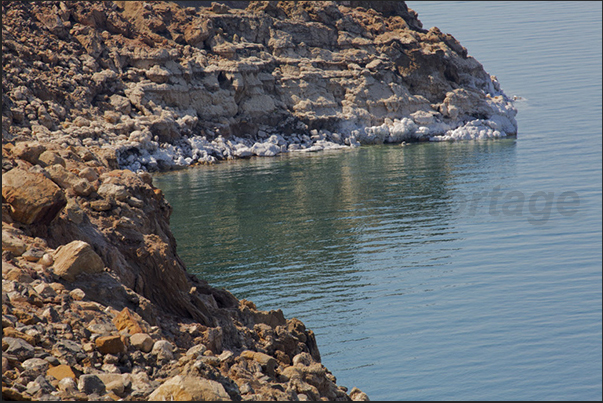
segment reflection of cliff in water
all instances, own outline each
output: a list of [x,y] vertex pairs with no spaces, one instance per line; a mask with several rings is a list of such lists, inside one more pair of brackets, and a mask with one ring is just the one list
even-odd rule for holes
[[353,298],[353,288],[363,285],[356,268],[357,263],[384,253],[395,253],[402,267],[411,267],[418,244],[445,242],[459,238],[454,229],[455,213],[454,187],[465,171],[489,173],[513,171],[514,140],[496,141],[444,144],[423,144],[406,147],[392,146],[373,146],[347,151],[238,161],[157,176],[155,180],[173,206],[172,227],[178,241],[178,251],[190,270],[214,284],[225,286],[240,298],[252,298],[256,303],[276,294],[287,303],[303,297],[305,290],[316,299],[321,289],[339,293],[342,298]]

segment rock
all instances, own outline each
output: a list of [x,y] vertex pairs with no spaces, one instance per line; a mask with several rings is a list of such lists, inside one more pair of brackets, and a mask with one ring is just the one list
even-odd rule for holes
[[51,367],[47,370],[46,374],[55,378],[60,381],[62,381],[67,378],[71,379],[75,379],[76,377],[72,369],[69,365],[62,364],[57,366]]
[[47,308],[42,312],[42,317],[46,319],[48,322],[53,323],[57,323],[61,321],[61,318],[57,311],[51,306]]
[[105,385],[102,381],[97,375],[91,374],[81,375],[78,381],[78,389],[87,395],[94,394],[103,395],[106,393],[106,389]]
[[36,341],[35,337],[32,336],[17,330],[13,327],[3,328],[3,336],[6,337],[10,337],[22,339],[32,346],[36,346]]
[[77,384],[74,379],[74,377],[71,377],[67,376],[69,377],[64,377],[59,380],[58,386],[59,390],[72,394],[77,391]]
[[86,296],[85,292],[82,290],[78,288],[77,288],[70,291],[69,294],[72,299],[76,301],[82,301]]
[[97,192],[98,194],[108,200],[113,200],[126,201],[130,195],[124,186],[111,183],[103,183],[99,188]]
[[96,200],[91,202],[90,203],[90,208],[96,211],[108,211],[112,209],[112,204],[109,202],[105,200]]
[[32,224],[37,223],[46,225],[50,223],[58,213],[67,203],[65,196],[58,186],[42,174],[25,171],[19,168],[15,168],[2,175],[2,197],[10,204],[11,212],[11,216],[16,220],[26,224]]
[[64,189],[72,189],[75,195],[88,197],[92,192],[93,188],[86,178],[82,178],[67,170],[61,164],[57,164],[46,167],[46,171],[54,182]]
[[[2,337],[3,349],[3,353],[10,354],[16,356],[21,362],[34,357],[35,353],[34,347],[30,344],[24,340],[20,338],[6,337]],[[5,342],[8,346],[5,350],[4,346]]]
[[38,161],[38,157],[47,149],[43,145],[35,143],[19,142],[12,148],[12,154],[16,157],[27,161],[35,165]]
[[59,247],[56,251],[54,261],[54,273],[68,281],[73,282],[78,275],[82,273],[99,273],[103,271],[104,265],[101,259],[91,247],[88,243],[81,241],[73,241],[70,243]]
[[174,359],[173,351],[175,350],[173,344],[166,340],[159,340],[154,343],[151,353],[156,355],[158,361],[170,361]]
[[26,391],[29,395],[35,396],[39,396],[45,394],[49,394],[57,390],[47,381],[43,375],[39,375],[41,376],[36,377],[34,381],[28,383]]
[[133,312],[126,307],[113,319],[113,322],[119,331],[127,330],[129,334],[133,335],[137,333],[150,333],[150,326],[144,322],[144,320],[137,314]]
[[359,389],[355,387],[350,391],[349,395],[353,402],[354,401],[370,401],[370,400],[366,394]]
[[39,263],[45,266],[49,266],[53,264],[54,263],[54,259],[51,254],[47,253],[45,253],[39,261],[38,263]]
[[64,159],[60,157],[57,153],[53,151],[47,150],[40,154],[40,155],[38,159],[38,165],[39,163],[42,167],[51,166],[57,164],[58,164],[64,167],[66,166]]
[[31,371],[37,374],[45,374],[49,367],[49,363],[45,360],[38,358],[32,358],[25,360],[22,364],[23,368]]
[[11,252],[15,256],[20,256],[27,250],[27,245],[17,237],[6,231],[5,231],[3,227],[2,236],[2,251],[6,250]]
[[85,357],[85,353],[80,345],[76,342],[67,339],[63,339],[55,343],[52,348],[51,353],[56,357],[57,357],[62,364],[66,364],[70,366],[75,366],[82,357]]
[[[19,283],[33,283],[33,278],[22,270],[18,268],[13,268],[5,275],[5,279],[15,281]],[[21,294],[17,295],[14,293],[9,296],[12,301],[16,301],[15,296],[21,301],[27,301],[27,297]]]
[[118,335],[113,335],[111,336],[102,336],[96,339],[95,341],[98,351],[104,354],[114,354],[126,352],[126,348],[120,336]]
[[156,401],[230,401],[232,400],[221,384],[215,381],[193,376],[182,376],[178,375],[167,380],[158,388],[149,395],[149,400]]
[[190,357],[194,359],[200,356],[204,356],[202,355],[207,351],[207,347],[203,344],[199,344],[192,347],[188,350],[187,351],[185,355]]
[[145,353],[147,353],[151,351],[154,345],[153,339],[147,334],[143,333],[136,333],[130,337],[130,343],[132,346]]
[[8,358],[4,356],[2,356],[2,373],[4,376],[4,373],[11,369],[11,367]]

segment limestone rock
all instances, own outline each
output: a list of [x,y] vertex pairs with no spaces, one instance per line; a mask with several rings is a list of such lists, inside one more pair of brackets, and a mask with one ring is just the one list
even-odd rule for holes
[[152,338],[148,334],[142,333],[136,333],[130,337],[130,344],[134,347],[145,353],[147,353],[151,351],[153,347],[154,343]]
[[96,253],[88,243],[81,241],[73,241],[68,244],[60,246],[56,251],[54,261],[54,273],[68,281],[74,281],[77,276],[82,273],[99,273],[103,271],[104,265],[101,258]]
[[160,401],[230,401],[232,400],[225,390],[223,386],[218,382],[202,378],[191,376],[182,376],[178,375],[167,380],[149,396],[149,400]]
[[174,357],[173,353],[174,353],[174,345],[166,340],[159,340],[154,343],[151,353],[157,356],[158,361],[171,361]]
[[41,223],[39,224],[49,224],[61,209],[65,206],[67,202],[64,194],[59,187],[41,173],[35,173],[26,171],[19,168],[15,168],[2,175],[2,196],[10,205],[12,218],[25,224]]
[[366,394],[359,389],[355,387],[350,391],[350,398],[354,401],[370,401],[370,400]]

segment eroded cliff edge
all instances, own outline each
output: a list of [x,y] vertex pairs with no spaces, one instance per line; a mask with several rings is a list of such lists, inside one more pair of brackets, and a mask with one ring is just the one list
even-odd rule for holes
[[251,2],[246,9],[235,9],[216,3],[210,7],[186,8],[167,2],[44,3],[31,5],[11,3],[3,8],[3,138],[16,140],[26,138],[111,150],[121,167],[154,171],[237,157],[270,156],[283,152],[312,151],[370,143],[498,137],[516,134],[515,108],[498,84],[454,37],[435,28],[424,30],[416,14],[402,2],[336,2]]
[[366,394],[337,386],[335,377],[322,365],[314,334],[296,319],[286,319],[280,311],[261,312],[253,305],[186,273],[168,224],[171,209],[146,171],[165,170],[224,159],[312,151],[371,143],[505,136],[516,133],[515,110],[498,85],[452,36],[423,28],[415,13],[402,2],[254,2],[242,10],[216,3],[209,7],[185,8],[166,2],[71,2],[3,3],[2,207],[3,229],[3,399],[59,399],[309,400],[363,400]]

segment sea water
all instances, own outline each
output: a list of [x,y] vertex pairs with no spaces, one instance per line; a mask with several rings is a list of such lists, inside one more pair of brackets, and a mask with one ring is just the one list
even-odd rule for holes
[[376,400],[602,400],[601,155],[602,151],[601,84],[601,2],[448,2],[409,2],[426,28],[436,26],[457,38],[490,74],[496,75],[507,95],[517,95],[518,139],[388,146],[364,146],[353,150],[241,160],[154,176],[155,181],[174,208],[171,223],[180,254],[191,272],[256,304],[260,310],[282,309],[287,318],[297,317],[316,333],[323,364],[333,372],[341,386],[358,387]]

